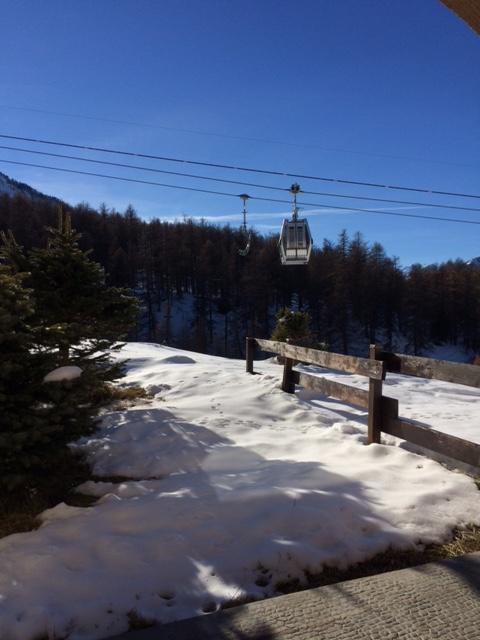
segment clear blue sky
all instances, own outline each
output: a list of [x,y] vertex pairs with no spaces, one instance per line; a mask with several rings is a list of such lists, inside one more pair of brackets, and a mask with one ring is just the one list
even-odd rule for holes
[[[0,132],[178,157],[343,178],[480,194],[480,38],[437,0],[161,0],[18,0],[1,4],[0,77]],[[212,216],[239,225],[240,200],[124,183],[0,163],[2,172],[74,204],[84,200],[96,207],[102,202],[123,210],[131,202],[142,217]],[[342,228],[362,232],[368,241],[379,241],[405,265],[480,255],[480,227],[366,214],[317,211],[309,215],[315,243],[334,238]],[[0,149],[0,158],[75,168],[233,192],[276,197],[282,194],[107,167],[97,169],[85,163],[38,157]],[[437,202],[480,207],[480,201],[434,197],[300,181],[303,189]],[[144,161],[150,166],[288,187],[292,180]],[[260,232],[276,230],[289,206],[251,201],[251,221]],[[480,220],[480,213],[403,208],[398,211]],[[353,201],[309,195],[309,201],[347,206]],[[84,156],[136,163],[132,160],[89,153]],[[357,202],[356,207],[383,207],[380,203]],[[44,111],[105,119],[101,120],[57,115]],[[46,148],[21,142],[23,148]]]

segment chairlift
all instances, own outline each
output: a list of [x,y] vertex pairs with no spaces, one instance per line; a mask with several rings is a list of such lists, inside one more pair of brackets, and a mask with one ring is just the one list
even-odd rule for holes
[[243,222],[240,228],[242,237],[247,242],[243,248],[239,248],[238,252],[240,256],[245,257],[249,253],[251,242],[251,233],[247,232],[246,211],[246,202],[250,197],[246,194],[242,194],[239,196],[243,202]]
[[291,220],[284,219],[281,230],[278,244],[280,255],[282,265],[304,265],[308,264],[312,247],[312,239],[307,220],[298,218],[297,195],[300,191],[300,187],[296,182],[289,189],[293,196],[293,210]]

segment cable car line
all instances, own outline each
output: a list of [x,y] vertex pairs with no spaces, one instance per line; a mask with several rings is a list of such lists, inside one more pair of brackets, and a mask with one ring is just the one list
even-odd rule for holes
[[[134,183],[144,184],[182,190],[238,198],[238,194],[177,185],[168,184],[125,177],[109,175],[70,169],[3,159],[0,158],[0,162],[17,165],[52,170],[62,172],[103,178]],[[380,210],[351,207],[345,207],[323,203],[300,202],[299,205],[320,208],[324,208],[328,210],[340,210],[350,212],[372,213],[373,214],[423,219],[465,224],[480,225],[480,221],[415,214],[402,213],[391,211]],[[248,196],[253,200],[278,203],[290,203],[289,200],[262,197],[258,196]]]
[[470,194],[423,188],[393,185],[336,178],[293,173],[289,172],[261,169],[200,161],[196,161],[188,159],[183,159],[126,151],[69,143],[33,138],[3,134],[0,134],[0,138],[10,139],[49,145],[59,146],[106,153],[144,158],[186,164],[202,166],[269,175],[273,175],[306,180],[313,180],[343,184],[414,192],[457,197],[480,199],[480,194]]
[[[116,176],[63,168],[9,160],[4,159],[0,159],[0,162],[37,168],[40,168],[69,173],[92,176],[116,180],[157,186],[204,193],[225,196],[238,197],[237,194],[184,186],[167,184],[156,182],[130,178],[126,177]],[[284,200],[277,200],[277,202],[289,202]],[[265,200],[262,198],[254,198],[259,199]]]
[[[0,145],[0,149],[22,152],[32,154],[104,165],[145,171],[150,172],[191,178],[229,184],[233,184],[283,192],[290,192],[289,188],[280,187],[223,178],[217,178],[213,177],[161,169],[139,165],[135,165],[95,159],[78,156],[15,147],[4,145]],[[415,201],[382,198],[327,192],[322,192],[306,190],[301,189],[301,193],[308,195],[316,195],[348,199],[412,205],[416,206],[455,210],[468,211],[480,213],[480,208]]]
[[179,128],[149,123],[94,116],[53,111],[30,107],[23,107],[14,105],[0,104],[0,108],[18,111],[26,111],[64,117],[135,126],[181,133],[244,141],[311,149],[317,149],[329,153],[338,153],[369,156],[432,164],[439,164],[463,167],[474,167],[474,164],[431,159],[411,156],[398,155],[381,152],[374,152],[328,147],[316,144],[310,144],[288,141],[227,134],[218,132]]

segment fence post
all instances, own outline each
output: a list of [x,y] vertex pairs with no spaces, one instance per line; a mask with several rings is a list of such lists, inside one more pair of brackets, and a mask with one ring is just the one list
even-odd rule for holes
[[294,362],[291,358],[285,358],[284,364],[282,385],[281,387],[284,392],[291,393],[295,393],[295,382],[293,374],[293,370],[292,370]]
[[246,339],[246,372],[252,374],[254,373],[253,367],[253,363],[256,346],[256,342],[254,338],[248,337]]
[[[380,443],[381,435],[381,424],[382,420],[381,416],[382,406],[382,393],[383,381],[369,378],[368,416],[368,444],[375,443]],[[380,357],[381,347],[371,343],[369,350],[369,358],[377,360]]]

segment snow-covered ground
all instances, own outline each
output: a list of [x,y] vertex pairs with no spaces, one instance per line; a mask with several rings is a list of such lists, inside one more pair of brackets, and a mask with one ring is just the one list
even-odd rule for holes
[[[475,442],[480,443],[480,390],[467,386],[388,373],[383,388],[383,395],[391,397],[399,400],[399,413],[401,417],[420,422],[424,425],[449,434]],[[305,390],[299,390],[298,398],[318,406],[328,406],[345,414],[350,418],[362,421],[366,424],[367,412],[350,406],[346,408],[345,404],[332,398],[327,399]],[[298,367],[310,373],[315,373],[326,378],[363,389],[368,390],[368,379],[362,376],[330,371],[313,367]]]
[[[248,594],[260,598],[274,593],[277,581],[304,576],[305,570],[320,571],[323,565],[345,567],[393,546],[400,549],[447,539],[454,526],[480,522],[480,494],[471,478],[397,446],[365,445],[365,414],[347,405],[301,390],[294,397],[279,390],[281,368],[270,360],[255,364],[256,376],[246,375],[244,361],[229,360],[148,344],[128,344],[119,356],[130,358],[125,382],[144,385],[154,396],[154,400],[107,414],[97,435],[79,444],[87,450],[96,475],[129,477],[125,482],[89,482],[80,489],[101,499],[91,508],[68,507],[64,503],[44,513],[41,529],[0,539],[0,639],[5,640],[32,640],[37,636],[90,640],[120,633],[128,628],[128,611],[163,623],[212,610],[222,603]],[[389,395],[400,398],[401,414],[480,442],[480,393],[464,387],[393,376],[387,382]],[[343,374],[329,374],[345,381]]]

